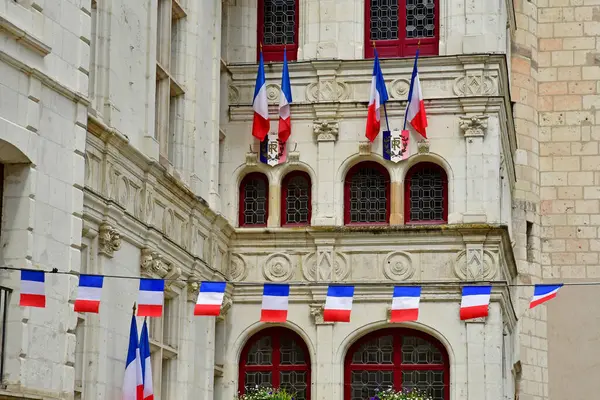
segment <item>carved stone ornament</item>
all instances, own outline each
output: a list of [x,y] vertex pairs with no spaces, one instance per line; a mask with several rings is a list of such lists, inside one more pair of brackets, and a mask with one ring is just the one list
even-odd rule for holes
[[287,160],[288,164],[297,164],[299,163],[300,153],[297,151],[292,151],[288,153],[288,155]]
[[472,96],[491,95],[495,95],[498,93],[497,86],[497,77],[485,75],[480,71],[473,71],[466,74],[467,75],[455,79],[453,87],[454,94],[458,96]]
[[392,98],[400,100],[406,100],[406,97],[409,91],[410,86],[410,82],[406,79],[400,78],[402,79],[397,79],[393,81],[390,86],[390,94]]
[[331,120],[327,121],[323,120],[314,121],[313,128],[315,137],[318,142],[325,141],[336,141],[338,137],[339,125],[337,121],[333,121]]
[[278,102],[280,93],[280,86],[276,84],[269,84],[267,85],[266,86],[266,91],[268,102],[273,103]]
[[121,237],[119,233],[111,226],[107,224],[102,224],[99,229],[99,253],[105,255],[109,257],[113,257],[115,251],[119,250],[121,246]]
[[253,152],[247,152],[246,155],[246,165],[249,166],[255,166],[257,165],[258,157],[257,153]]
[[480,247],[475,247],[473,248],[468,248],[458,254],[454,263],[454,271],[456,276],[460,279],[469,281],[478,280],[493,280],[496,276],[498,272],[497,264],[493,253]]
[[222,306],[221,305],[220,315],[216,319],[220,321],[224,320],[228,312],[231,308],[233,304],[231,297],[228,293],[225,293]]
[[309,84],[306,90],[306,99],[311,102],[330,101],[338,101],[347,100],[350,96],[350,90],[348,84],[334,79],[323,79],[323,80]]
[[263,268],[263,275],[267,280],[275,282],[281,282],[289,280],[293,277],[293,264],[289,256],[285,254],[281,253],[277,253],[269,256],[265,261]]
[[318,249],[317,252],[309,253],[304,259],[302,263],[302,269],[305,279],[309,281],[343,281],[349,274],[349,269],[345,254],[327,249]]
[[364,142],[359,142],[359,154],[362,155],[370,155],[371,153],[371,151],[372,145],[370,141],[362,141]]
[[488,116],[484,115],[479,116],[465,117],[460,117],[459,125],[461,130],[463,131],[465,137],[484,137],[487,130],[488,124]]
[[230,104],[236,104],[238,103],[240,98],[240,94],[238,88],[237,88],[233,86],[229,86],[228,89],[228,99]]
[[199,280],[196,276],[192,281],[187,283],[187,301],[189,302],[196,303],[200,284],[198,281]]
[[233,281],[242,281],[247,277],[248,271],[244,258],[238,254],[232,253],[230,257],[230,261],[228,271],[229,278]]
[[315,326],[316,325],[331,325],[334,323],[332,322],[325,322],[323,317],[324,305],[322,304],[311,304],[309,305],[310,309],[310,314],[314,319]]
[[414,275],[415,269],[410,254],[400,251],[395,251],[390,253],[385,257],[383,265],[383,272],[386,277],[387,278],[394,281],[401,281],[409,279]]
[[164,260],[158,252],[148,248],[142,248],[141,253],[141,260],[140,265],[142,273],[149,276],[155,276],[161,278],[165,277],[170,271],[170,263]]
[[428,140],[427,139],[423,139],[417,142],[418,153],[421,154],[428,154],[430,151],[430,144]]

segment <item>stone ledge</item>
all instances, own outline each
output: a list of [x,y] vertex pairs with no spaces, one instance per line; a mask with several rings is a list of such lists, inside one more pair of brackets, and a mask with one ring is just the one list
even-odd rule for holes
[[49,54],[52,50],[51,46],[45,43],[40,39],[35,37],[24,29],[19,27],[13,23],[4,15],[0,15],[0,28],[6,31],[10,34],[19,42],[33,50],[40,55],[44,57]]

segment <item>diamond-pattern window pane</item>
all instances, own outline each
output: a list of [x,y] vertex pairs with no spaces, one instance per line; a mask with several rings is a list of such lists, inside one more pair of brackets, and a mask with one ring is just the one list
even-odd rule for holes
[[360,348],[352,355],[352,364],[386,364],[390,365],[393,364],[393,336],[383,336],[369,341],[360,346]]
[[246,372],[245,377],[245,386],[246,390],[251,389],[258,387],[267,387],[271,386],[272,376],[270,371],[254,371],[252,372]]
[[307,398],[306,395],[307,384],[306,371],[280,371],[280,387],[284,389],[289,393],[293,394],[294,399],[300,400],[304,400]]
[[443,364],[444,361],[442,353],[431,343],[421,338],[417,337],[408,336],[403,338],[402,343],[402,364]]
[[435,0],[405,0],[406,8],[406,38],[429,38],[435,36]]
[[264,336],[255,342],[252,346],[248,352],[247,358],[246,365],[251,366],[268,366],[272,364],[272,351],[271,336]]
[[287,337],[280,337],[280,365],[305,365],[305,357],[304,352],[300,346],[296,342],[293,338]]
[[410,177],[410,221],[416,222],[421,221],[444,221],[444,193],[445,175],[439,166],[432,165],[421,167]]
[[414,370],[412,371],[403,371],[402,373],[403,389],[413,390],[417,389],[424,392],[433,400],[445,400],[444,393],[445,384],[444,381],[444,370]]
[[393,371],[359,370],[354,370],[351,374],[351,400],[362,400],[369,399],[376,395],[381,390],[393,387]]
[[399,20],[398,13],[399,9],[398,0],[370,0],[370,36],[371,40],[393,40],[398,39],[398,24]]
[[296,10],[296,0],[264,0],[264,16],[263,45],[283,45],[296,43],[295,32]]
[[350,199],[349,203],[350,209],[350,223],[376,223],[387,222],[387,186],[386,177],[378,170],[371,168],[361,168],[350,178]]
[[246,180],[244,188],[244,208],[243,213],[245,225],[262,225],[266,224],[267,218],[267,187],[265,181],[262,179],[251,178]]
[[287,191],[285,200],[286,204],[286,223],[291,224],[308,223],[310,195],[309,196],[310,182],[305,176],[297,176],[290,179],[287,184]]

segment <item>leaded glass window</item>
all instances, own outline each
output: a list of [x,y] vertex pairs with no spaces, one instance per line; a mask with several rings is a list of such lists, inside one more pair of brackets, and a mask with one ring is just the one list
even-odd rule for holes
[[267,179],[263,174],[257,173],[253,173],[248,175],[244,178],[240,187],[240,226],[266,226],[268,214],[268,183]]
[[347,353],[345,363],[345,377],[350,380],[345,382],[344,400],[359,400],[368,399],[376,395],[378,391],[390,388],[395,390],[414,389],[419,389],[423,391],[434,400],[449,400],[449,367],[447,355],[442,345],[430,336],[422,333],[400,328],[393,328],[380,330],[366,336],[353,345]]
[[435,36],[435,16],[436,10],[434,0],[405,0],[406,4],[406,38],[429,38]]
[[299,0],[258,0],[257,20],[257,28],[258,36],[257,51],[262,47],[264,60],[266,62],[279,62],[283,61],[284,48],[287,50],[287,58],[289,62],[297,59],[298,42],[299,4]]
[[268,328],[261,331],[249,339],[242,352],[239,373],[240,384],[239,389],[240,393],[244,393],[247,389],[259,386],[269,386],[285,388],[289,392],[294,394],[294,398],[300,400],[310,400],[310,362],[307,347],[299,336],[290,330],[278,327],[276,328]]
[[306,225],[310,224],[311,206],[311,183],[308,174],[298,171],[294,171],[287,175],[283,181],[282,188],[283,195],[282,213],[283,219],[282,221],[284,225]]
[[445,171],[438,165],[431,163],[419,163],[411,168],[408,173],[406,179],[406,189],[407,197],[406,202],[407,208],[406,212],[407,218],[407,222],[418,223],[425,223],[445,222],[447,219],[447,179]]
[[372,224],[387,223],[389,216],[389,175],[385,169],[378,164],[370,162],[365,162],[355,166],[348,172],[345,184],[345,194],[346,198],[345,203],[345,224]]

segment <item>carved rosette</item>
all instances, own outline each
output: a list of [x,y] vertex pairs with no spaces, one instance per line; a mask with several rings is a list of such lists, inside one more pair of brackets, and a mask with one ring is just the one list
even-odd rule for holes
[[386,277],[387,278],[394,281],[402,281],[410,279],[415,274],[415,269],[413,265],[412,258],[409,253],[399,251],[395,251],[388,254],[385,258],[383,264],[383,272]]
[[282,253],[277,253],[269,256],[265,261],[263,268],[263,275],[267,280],[275,282],[281,282],[286,281],[291,279],[293,275],[293,264],[289,256]]
[[472,281],[473,280],[493,280],[496,276],[498,272],[497,264],[493,253],[479,247],[475,247],[459,252],[454,262],[454,272],[457,277],[462,280]]
[[99,229],[99,253],[107,256],[112,258],[114,256],[114,252],[120,249],[121,245],[121,237],[115,228],[107,224],[102,224]]
[[268,102],[273,103],[278,102],[279,98],[280,90],[280,86],[276,84],[270,84],[266,85],[266,93]]
[[248,270],[244,258],[238,254],[232,253],[230,257],[229,269],[228,270],[229,279],[232,281],[241,281],[245,279],[248,274]]
[[313,317],[315,325],[331,325],[335,323],[331,322],[325,322],[323,317],[324,305],[322,304],[311,304],[309,305],[310,309],[310,315]]
[[488,123],[488,116],[484,115],[477,116],[465,117],[460,117],[459,124],[461,131],[463,131],[465,137],[483,137],[487,131]]
[[307,281],[343,281],[349,274],[348,261],[347,263],[346,257],[343,253],[326,250],[317,250],[317,252],[309,253],[304,259],[302,266],[303,275]]
[[338,137],[339,129],[339,125],[337,121],[329,120],[319,120],[314,122],[313,127],[315,139],[319,142],[336,141]]
[[407,95],[409,91],[410,86],[410,82],[405,79],[397,79],[391,82],[390,89],[390,94],[392,98],[400,100],[406,100]]
[[238,88],[237,88],[233,86],[229,86],[228,89],[228,99],[230,104],[236,104],[238,103],[240,98],[240,94]]

